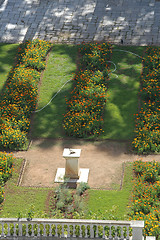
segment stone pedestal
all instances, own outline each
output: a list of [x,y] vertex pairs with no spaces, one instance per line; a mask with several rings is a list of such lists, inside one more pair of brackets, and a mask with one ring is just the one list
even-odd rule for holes
[[81,153],[81,149],[75,149],[65,148],[63,152],[63,157],[66,159],[65,168],[58,168],[56,174],[55,179],[55,183],[63,183],[65,178],[67,178],[67,183],[73,183],[88,182],[89,170],[88,168],[79,168],[79,158]]
[[73,149],[65,148],[63,152],[63,156],[66,160],[65,169],[65,178],[74,179],[79,179],[80,175],[79,170],[79,158],[81,153],[81,149]]

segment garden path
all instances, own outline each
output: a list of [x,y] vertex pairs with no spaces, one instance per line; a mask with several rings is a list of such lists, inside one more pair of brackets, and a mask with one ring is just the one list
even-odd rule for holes
[[40,0],[0,0],[0,42],[21,42],[28,39],[38,38],[55,42],[81,43],[83,41],[89,42],[92,41],[109,41],[115,44],[121,44],[119,43],[134,45],[159,45],[160,41],[160,0],[97,0]]
[[109,189],[113,189],[121,187],[123,172],[123,163],[130,161],[134,161],[141,158],[145,161],[149,161],[153,160],[160,161],[159,155],[155,155],[139,156],[127,151],[128,147],[128,142],[121,142],[105,140],[106,141],[94,141],[96,142],[77,140],[65,140],[43,139],[33,140],[28,151],[20,151],[13,154],[17,157],[21,157],[26,159],[26,163],[22,177],[21,186],[44,187],[51,187],[55,186],[54,181],[55,176],[57,168],[61,168],[65,167],[65,160],[62,156],[63,150],[65,148],[78,148],[82,149],[81,155],[79,160],[80,168],[90,168],[89,178],[88,182],[91,188]]

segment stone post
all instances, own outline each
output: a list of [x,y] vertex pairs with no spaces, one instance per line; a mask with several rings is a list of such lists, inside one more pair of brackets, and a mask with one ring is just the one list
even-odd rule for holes
[[132,240],[142,240],[143,238],[142,231],[144,227],[144,221],[139,221],[135,220],[137,221],[132,220],[131,222],[132,232]]
[[156,237],[152,236],[146,236],[146,240],[156,240]]
[[79,179],[79,161],[78,161],[80,156],[81,150],[82,149],[75,149],[65,148],[63,152],[63,156],[66,160],[65,169],[65,177],[71,179]]

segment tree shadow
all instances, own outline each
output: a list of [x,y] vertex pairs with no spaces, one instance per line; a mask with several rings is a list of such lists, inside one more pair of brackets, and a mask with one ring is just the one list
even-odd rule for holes
[[94,144],[97,148],[98,151],[103,151],[104,153],[108,153],[108,155],[115,157],[117,157],[123,154],[133,154],[131,148],[131,141],[129,140],[121,140],[105,139],[107,140],[99,141],[95,142]]
[[[128,140],[129,142],[133,139],[134,135],[134,119],[135,121],[134,115],[138,110],[138,96],[140,85],[140,73],[141,69],[136,67],[137,64],[141,63],[141,59],[137,60],[137,56],[126,53],[116,51],[117,53],[115,51],[112,61],[115,62],[117,70],[113,73],[116,75],[111,75],[110,80],[108,84],[108,92],[109,96],[106,105],[104,116],[104,122],[103,127],[104,133],[102,133],[102,138],[114,139],[115,140],[119,139],[121,141]],[[143,47],[136,53],[142,54],[142,50],[144,51]],[[127,48],[131,51],[134,53],[134,48]]]
[[[57,54],[62,55],[66,54],[64,55],[68,55],[73,63],[77,62],[78,58],[77,60],[78,54],[78,46],[76,45],[60,44],[55,44],[52,49],[52,51],[55,55]],[[75,55],[74,53],[76,50],[77,54]]]
[[[105,113],[106,117],[104,123],[104,131],[110,131],[110,135],[109,139],[117,139],[117,136],[122,136],[121,142],[128,145],[133,137],[133,128],[134,124],[132,121],[132,128],[128,129],[128,122],[133,117],[131,113],[135,114],[135,107],[137,96],[137,89],[135,86],[135,80],[131,77],[136,75],[139,77],[138,71],[132,65],[138,57],[132,55],[130,60],[130,56],[118,53],[120,56],[122,62],[126,62],[131,65],[130,69],[123,69],[123,74],[130,79],[126,82],[121,82],[119,78],[113,77],[109,84],[109,90],[111,85],[114,90],[114,94],[112,97],[112,104],[109,105],[109,107]],[[66,95],[69,99],[69,90],[63,90],[56,97],[50,104],[45,109],[38,113],[37,122],[36,121],[36,113],[34,121],[35,119],[34,127],[36,132],[38,133],[37,136],[33,134],[33,138],[39,137],[40,133],[46,138],[40,145],[45,148],[51,146],[52,144],[56,144],[56,140],[53,142],[49,139],[61,139],[60,144],[64,145],[63,144],[63,140],[66,147],[66,141],[71,141],[72,144],[77,140],[79,144],[83,144],[86,141],[90,141],[94,142],[96,139],[88,140],[82,140],[66,136],[62,126],[63,116],[66,112],[65,99],[64,99]],[[66,46],[66,50],[63,45],[56,45],[53,49],[53,51],[64,54],[69,54],[73,61],[75,62],[75,56],[71,56],[70,51],[70,47]],[[119,116],[112,116],[109,108],[115,108],[115,113],[118,108]],[[43,122],[44,114],[47,121]],[[108,119],[112,119],[113,120],[108,123]],[[101,137],[97,140],[101,141],[102,139]],[[53,116],[57,119],[56,122]],[[56,92],[51,95],[54,96]],[[47,144],[47,140],[50,142]]]
[[0,0],[0,6],[2,6],[2,4],[3,4],[5,0]]
[[[63,146],[69,147],[70,145],[75,144],[82,144],[87,140],[67,136],[63,128],[63,123],[64,115],[66,112],[67,107],[65,101],[65,95],[68,99],[70,91],[66,90],[62,90],[48,106],[41,111],[34,114],[31,131],[30,135],[32,139],[41,138],[44,140],[40,142],[40,146],[43,148],[47,148],[52,146],[58,142]],[[56,92],[54,92],[52,96],[54,96]],[[67,141],[67,146],[66,144]]]
[[[108,40],[116,43],[120,43],[122,38],[124,44],[133,43],[138,45],[142,37],[143,39],[142,43],[152,43],[152,38],[155,34],[151,24],[149,24],[146,32],[142,31],[147,21],[152,22],[154,16],[153,12],[158,13],[160,8],[159,2],[152,6],[148,6],[145,2],[141,2],[141,7],[135,7],[134,1],[122,0],[115,1],[111,0],[103,0],[79,2],[75,0],[65,5],[63,1],[48,1],[47,5],[45,0],[34,1],[31,3],[21,0],[17,1],[18,6],[14,1],[4,1],[0,0],[0,11],[3,21],[1,28],[1,34],[0,41],[17,42],[38,37],[42,39],[50,40],[54,41],[55,40],[71,42],[85,41]],[[51,103],[48,111],[41,113],[40,118],[42,122],[44,114],[47,114],[47,120],[44,124],[46,129],[49,128],[53,134],[48,134],[48,137],[58,136],[58,126],[60,129],[60,121],[55,123],[52,114],[53,107]],[[61,111],[62,98],[57,96],[58,101],[57,101],[55,109],[55,114],[63,113]],[[38,131],[44,132],[43,126],[35,121]],[[137,18],[136,25],[130,24],[135,17]],[[131,108],[132,104],[132,101],[127,103]],[[10,16],[5,19],[5,16],[10,12]],[[73,13],[73,15],[68,21],[68,16]],[[79,37],[73,37],[79,32]],[[125,83],[120,85],[125,88]],[[115,104],[117,100],[116,97],[114,97]],[[129,73],[125,72],[126,75],[130,76]],[[12,6],[13,11],[9,11]],[[64,95],[67,94],[64,90]],[[119,11],[120,16],[117,15]],[[126,126],[124,125],[123,131]]]
[[11,48],[7,50],[8,51],[4,50],[6,45],[6,48],[8,44],[2,43],[0,43],[0,72],[3,73],[1,72],[6,72],[6,70],[4,66],[5,64],[6,66],[6,64],[11,66],[12,67],[14,63],[16,51],[17,49],[17,45],[12,45],[12,48]]

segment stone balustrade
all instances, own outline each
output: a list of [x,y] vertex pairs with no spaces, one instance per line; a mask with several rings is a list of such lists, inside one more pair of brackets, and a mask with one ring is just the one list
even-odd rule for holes
[[13,218],[0,218],[0,237],[1,239],[5,237],[8,239],[29,239],[27,238],[36,239],[59,239],[59,238],[63,239],[67,238],[72,239],[96,239],[94,238],[101,239],[110,239],[108,240],[116,239],[116,240],[120,239],[124,239],[129,240],[129,239],[136,240],[142,240],[142,232],[144,225],[144,221],[121,221],[99,220],[92,220],[70,219],[45,219],[35,218],[31,220],[22,218],[21,219]]

